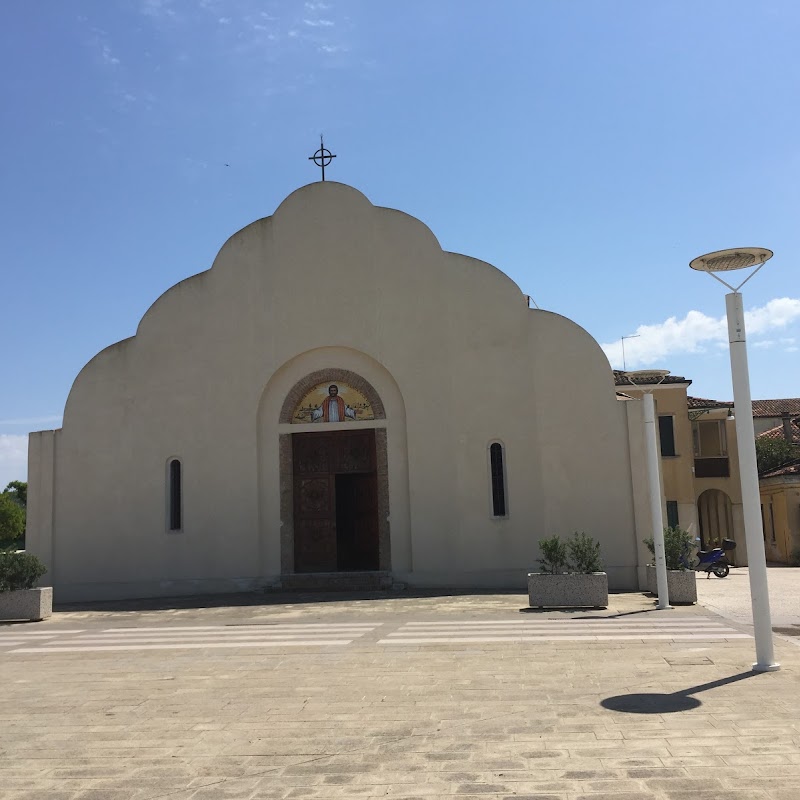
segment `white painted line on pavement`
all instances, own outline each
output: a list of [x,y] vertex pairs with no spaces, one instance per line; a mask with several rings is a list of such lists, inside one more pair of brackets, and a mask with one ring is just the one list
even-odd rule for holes
[[704,634],[700,635],[660,634],[643,634],[625,635],[554,635],[478,636],[463,636],[428,638],[387,638],[379,640],[377,644],[426,644],[459,643],[532,642],[559,641],[618,641],[622,640],[649,641],[655,640],[676,641],[698,641],[719,640],[738,638],[753,638],[748,634],[724,633]]
[[579,628],[583,630],[624,630],[629,631],[646,630],[672,630],[686,628],[704,629],[719,628],[725,628],[730,627],[722,622],[707,622],[697,625],[687,622],[664,625],[629,625],[623,622],[616,622],[603,625],[588,625],[582,622],[519,622],[514,625],[497,626],[493,625],[428,625],[422,626],[409,622],[401,627],[411,630],[425,631],[480,630],[487,630],[496,627],[500,630],[513,630],[519,628],[524,628],[534,630],[552,630],[556,628]]
[[344,645],[350,644],[353,640],[288,640],[260,641],[256,642],[244,641],[198,643],[188,642],[149,644],[111,645],[104,646],[96,645],[83,647],[77,646],[51,646],[47,645],[36,648],[22,648],[10,651],[12,653],[33,653],[121,651],[129,651],[175,649],[189,649],[263,647],[321,646]]
[[353,628],[369,630],[377,627],[382,623],[334,623],[328,624],[306,623],[281,623],[268,625],[256,624],[209,626],[149,626],[114,628],[103,628],[103,632],[123,633],[128,632],[151,631],[226,631],[246,629],[251,628],[257,630],[278,630],[294,628],[311,630],[316,629],[327,630],[341,628]]
[[490,626],[499,625],[504,626],[527,625],[549,626],[560,625],[587,625],[595,627],[605,627],[613,625],[623,625],[629,627],[664,627],[700,625],[726,625],[721,622],[704,618],[696,620],[686,618],[679,620],[626,620],[599,618],[595,620],[582,618],[580,619],[556,620],[501,620],[473,621],[469,620],[455,621],[423,622],[408,622],[403,624],[408,627],[448,627],[471,626]]
[[369,631],[362,629],[340,629],[312,630],[292,629],[275,631],[268,630],[258,631],[249,630],[245,631],[209,631],[205,630],[191,631],[183,630],[174,632],[169,630],[155,631],[138,631],[106,633],[107,632],[88,633],[76,638],[83,640],[89,638],[105,638],[134,639],[144,637],[157,638],[193,638],[200,637],[229,638],[263,636],[325,636],[330,635],[353,636],[361,636]]
[[[310,639],[313,634],[276,634],[272,635],[264,634],[248,634],[232,637],[219,637],[199,634],[194,636],[184,635],[180,637],[150,636],[146,635],[121,637],[117,635],[101,636],[83,636],[70,641],[69,644],[127,643],[160,642],[168,642],[178,644],[182,642],[232,642],[263,641],[305,639]],[[342,639],[354,640],[354,635],[350,633],[335,634],[335,633],[324,634],[320,632],[315,640]]]
[[44,638],[57,636],[63,634],[69,634],[82,633],[86,629],[66,630],[30,631],[14,630],[15,631],[8,630],[6,633],[2,632],[3,628],[0,628],[0,639],[5,635],[17,637],[27,637]]

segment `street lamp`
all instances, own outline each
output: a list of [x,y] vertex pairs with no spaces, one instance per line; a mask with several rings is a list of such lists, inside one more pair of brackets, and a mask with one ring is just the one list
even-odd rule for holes
[[[726,295],[726,304],[734,401],[736,431],[737,435],[745,535],[748,557],[750,588],[756,650],[756,662],[752,668],[759,672],[779,670],[780,666],[774,658],[766,563],[760,505],[751,394],[749,380],[743,301],[740,291],[743,285],[753,277],[773,255],[772,251],[762,248],[736,248],[709,253],[694,259],[689,263],[692,269],[706,272],[732,291]],[[736,270],[750,267],[757,267],[742,283],[734,287],[714,273]]]
[[653,538],[658,598],[657,610],[670,609],[669,600],[665,552],[658,451],[655,418],[655,406],[653,392],[655,386],[661,384],[670,373],[666,370],[623,371],[623,374],[636,386],[643,389],[643,403],[647,470],[651,516],[651,530]]

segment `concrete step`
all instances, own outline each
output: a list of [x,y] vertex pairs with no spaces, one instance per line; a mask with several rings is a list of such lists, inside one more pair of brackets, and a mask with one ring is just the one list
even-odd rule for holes
[[281,576],[280,581],[271,587],[274,591],[371,591],[390,590],[394,584],[390,571],[360,571],[358,572],[300,573]]

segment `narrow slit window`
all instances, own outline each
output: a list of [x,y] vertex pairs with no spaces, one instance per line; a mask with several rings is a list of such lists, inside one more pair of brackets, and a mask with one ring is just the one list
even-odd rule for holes
[[169,465],[169,527],[170,531],[178,531],[182,529],[182,475],[181,462],[176,459],[172,459]]
[[507,516],[506,492],[505,479],[504,452],[502,445],[496,442],[490,445],[490,463],[491,479],[492,501],[492,513],[494,517],[503,517]]

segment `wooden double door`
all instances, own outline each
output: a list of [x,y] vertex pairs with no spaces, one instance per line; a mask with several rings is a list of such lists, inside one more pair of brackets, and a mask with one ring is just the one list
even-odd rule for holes
[[296,573],[378,570],[379,566],[379,537],[375,433],[373,429],[366,430],[292,434],[294,517],[294,560]]

